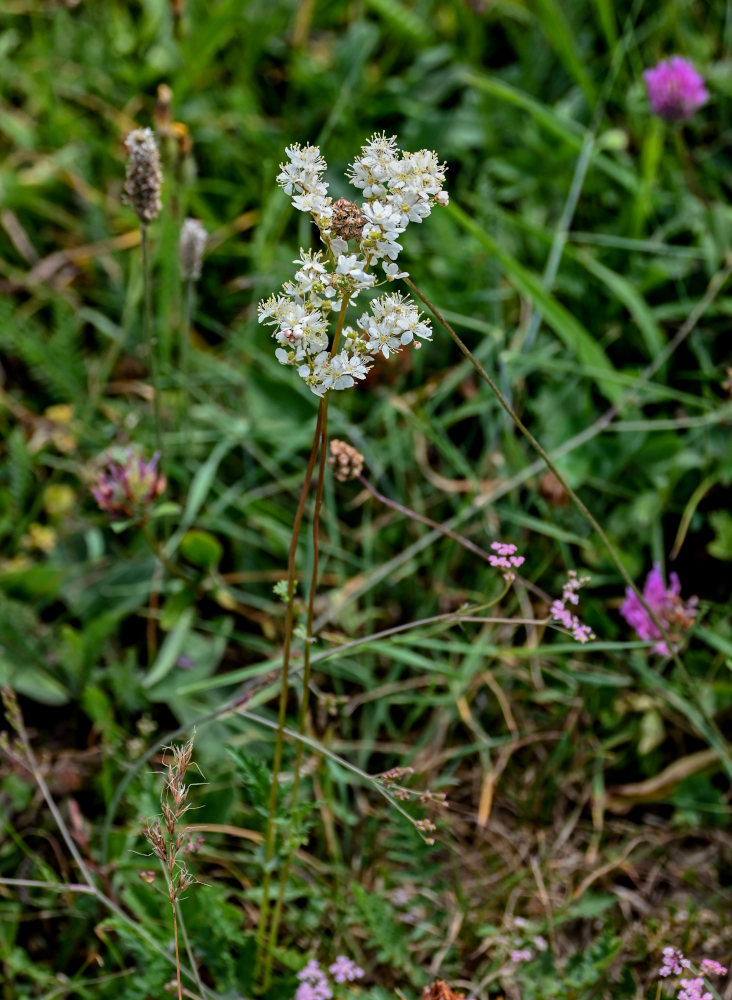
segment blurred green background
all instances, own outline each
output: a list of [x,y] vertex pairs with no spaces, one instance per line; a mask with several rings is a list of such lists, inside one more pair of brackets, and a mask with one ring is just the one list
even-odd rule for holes
[[[353,195],[343,171],[373,131],[396,134],[403,149],[433,148],[447,164],[451,206],[406,232],[401,262],[462,335],[604,526],[639,585],[655,560],[681,576],[683,597],[700,597],[698,623],[683,654],[688,677],[641,646],[617,613],[625,588],[604,549],[439,327],[424,349],[375,366],[366,383],[331,400],[331,431],[364,452],[368,477],[384,494],[487,545],[496,537],[516,543],[527,558],[525,577],[555,597],[570,567],[591,573],[581,612],[599,638],[588,650],[540,628],[474,626],[410,633],[319,662],[312,737],[369,773],[410,762],[417,787],[443,788],[451,803],[434,849],[339,767],[313,753],[310,796],[318,805],[295,872],[279,967],[297,970],[323,933],[368,968],[368,982],[414,996],[439,973],[477,996],[600,997],[610,974],[620,996],[644,995],[656,951],[669,941],[729,954],[729,756],[714,733],[729,731],[732,642],[728,603],[732,553],[729,320],[732,4],[723,0],[526,0],[324,0],[66,1],[3,0],[0,36],[0,678],[17,690],[56,795],[75,810],[111,893],[166,942],[166,910],[138,879],[138,819],[156,812],[157,782],[141,753],[269,675],[282,639],[283,610],[271,587],[284,576],[290,528],[315,421],[316,399],[275,357],[269,332],[256,324],[256,301],[278,290],[314,233],[273,181],[290,142],[320,144],[334,197]],[[319,652],[338,642],[496,597],[496,573],[460,547],[369,499],[357,486],[326,483]],[[200,856],[202,886],[186,906],[208,984],[229,996],[248,995],[258,867],[255,847],[230,829],[261,829],[251,775],[224,752],[228,741],[267,761],[270,733],[237,716],[199,727],[196,751],[209,784],[197,791],[201,824],[216,826]],[[155,329],[162,357],[168,511],[154,525],[195,587],[159,571],[145,538],[134,529],[113,533],[88,493],[96,457],[112,445],[154,449],[137,220],[122,200],[127,132],[148,125],[158,130],[166,177],[164,214],[152,225]],[[169,974],[118,927],[91,937],[100,916],[91,902],[33,893],[26,899],[0,887],[0,953],[8,996],[152,996]],[[8,758],[0,781],[0,872],[39,879],[77,877],[59,868],[49,821],[24,770]],[[671,126],[650,115],[641,72],[672,53],[694,61],[712,96],[688,124]],[[211,237],[196,297],[188,405],[181,412],[179,226],[185,214],[201,218]],[[532,932],[550,936],[552,946],[519,984],[506,971],[506,954]],[[496,613],[541,618],[549,605],[519,586]],[[649,379],[642,374],[687,323],[687,336]],[[121,980],[91,982],[96,948]],[[620,415],[606,431],[585,434],[613,403]],[[275,716],[271,686],[257,696],[263,717]],[[148,970],[141,982],[128,971],[133,960]],[[303,540],[300,565],[304,576],[312,554]],[[292,975],[277,988],[292,996]]]

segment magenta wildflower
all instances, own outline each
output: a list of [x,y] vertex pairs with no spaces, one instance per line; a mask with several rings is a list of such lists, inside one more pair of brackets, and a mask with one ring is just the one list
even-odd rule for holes
[[515,574],[514,570],[520,567],[525,561],[524,557],[516,555],[517,548],[514,544],[495,541],[490,545],[495,554],[490,554],[489,559],[490,565],[496,568],[500,568],[504,570],[504,579],[510,582],[515,578]]
[[[644,600],[673,640],[678,641],[683,633],[693,625],[697,599],[693,598],[685,602],[680,598],[681,585],[677,574],[670,573],[670,585],[667,589],[659,564],[655,563],[646,580],[643,591]],[[621,614],[642,640],[660,640],[661,634],[649,614],[631,589],[627,587],[625,600],[620,609]],[[662,655],[670,655],[666,643],[662,641],[655,644],[654,650]]]
[[682,979],[680,982],[681,988],[677,996],[677,1000],[714,1000],[712,993],[704,990],[704,981],[702,977],[696,977],[692,979]]
[[335,962],[329,967],[329,971],[335,982],[340,984],[349,981],[349,982],[364,977],[364,970],[358,966],[355,962],[345,956],[337,956]]
[[672,56],[643,73],[649,102],[653,113],[668,121],[678,121],[690,119],[693,113],[705,104],[709,97],[703,78],[689,61],[679,56]]
[[568,609],[567,604],[577,605],[579,601],[578,591],[589,581],[590,577],[578,577],[576,571],[570,570],[562,591],[562,598],[556,600],[552,603],[550,611],[553,620],[558,622],[571,632],[574,639],[578,642],[583,644],[595,637],[590,627],[582,623],[579,618]]
[[143,516],[157,497],[163,492],[166,486],[166,478],[158,469],[159,453],[155,453],[149,463],[128,448],[124,454],[124,461],[117,461],[108,455],[106,469],[99,474],[91,492],[100,508],[110,515],[113,520]]
[[700,971],[704,976],[713,975],[726,975],[728,970],[716,960],[708,959],[704,958],[700,964]]
[[670,946],[666,946],[663,950],[663,963],[658,973],[660,977],[666,977],[670,975],[679,975],[685,969],[690,968],[690,961],[686,959],[681,951]]

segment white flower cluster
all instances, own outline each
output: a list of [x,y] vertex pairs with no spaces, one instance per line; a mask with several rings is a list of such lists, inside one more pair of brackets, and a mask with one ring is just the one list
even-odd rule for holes
[[[400,152],[394,138],[379,134],[373,136],[347,171],[350,181],[365,194],[362,206],[344,199],[331,200],[323,175],[327,166],[318,147],[295,144],[285,149],[290,162],[281,165],[277,180],[296,208],[310,214],[318,228],[325,251],[301,251],[294,279],[283,286],[282,292],[259,304],[259,321],[275,327],[276,357],[283,364],[297,366],[298,372],[316,395],[351,387],[364,378],[377,353],[386,358],[411,342],[432,338],[429,323],[421,318],[415,303],[398,293],[386,294],[372,300],[369,311],[358,317],[355,327],[343,326],[346,305],[377,283],[373,267],[380,261],[387,281],[408,276],[395,263],[402,248],[398,241],[410,222],[420,222],[429,215],[434,204],[447,205],[449,196],[442,189],[446,173],[433,151],[422,150],[416,153]],[[337,341],[331,344],[327,328],[334,311],[338,316]]]

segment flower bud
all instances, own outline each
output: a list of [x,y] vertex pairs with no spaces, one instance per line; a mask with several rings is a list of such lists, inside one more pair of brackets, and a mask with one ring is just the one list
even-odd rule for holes
[[182,277],[186,280],[198,280],[201,274],[203,255],[206,247],[207,235],[205,228],[198,220],[191,218],[186,218],[182,227],[179,242],[179,257]]
[[159,453],[155,453],[149,463],[128,448],[124,456],[124,460],[119,462],[108,456],[106,468],[99,474],[91,492],[100,508],[114,520],[145,517],[153,503],[166,487],[166,477],[157,468]]

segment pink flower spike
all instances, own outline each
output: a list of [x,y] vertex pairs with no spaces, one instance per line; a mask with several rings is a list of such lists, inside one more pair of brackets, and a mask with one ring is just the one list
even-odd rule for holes
[[[648,576],[643,589],[643,596],[647,605],[674,640],[678,640],[694,623],[697,599],[692,598],[685,602],[680,598],[681,586],[678,576],[674,572],[670,576],[670,585],[667,589],[659,564],[655,563]],[[620,609],[620,614],[635,631],[641,640],[661,640],[660,632],[646,609],[632,590],[627,587],[625,600]],[[654,647],[654,651],[662,655],[671,655],[664,641],[659,641]]]

